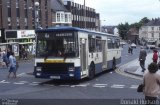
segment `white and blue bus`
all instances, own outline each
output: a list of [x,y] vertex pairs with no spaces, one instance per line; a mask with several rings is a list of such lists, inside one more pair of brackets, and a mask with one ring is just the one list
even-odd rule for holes
[[121,61],[121,55],[120,40],[118,36],[113,35],[105,33],[97,32],[78,28],[74,27],[57,27],[52,28],[42,29],[36,30],[36,36],[37,34],[36,41],[36,51],[34,74],[36,78],[41,78],[62,79],[73,79],[77,80],[85,78],[89,78],[91,79],[97,74],[109,69],[115,69],[116,65],[120,63]]

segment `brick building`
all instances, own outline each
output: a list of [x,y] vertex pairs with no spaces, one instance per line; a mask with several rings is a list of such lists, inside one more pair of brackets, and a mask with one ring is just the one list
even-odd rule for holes
[[34,5],[36,1],[39,2],[39,25],[43,28],[47,28],[45,27],[51,26],[51,10],[50,0],[0,0],[0,29],[1,33],[0,38],[0,42],[5,42],[5,30],[34,30],[35,28],[35,5]]

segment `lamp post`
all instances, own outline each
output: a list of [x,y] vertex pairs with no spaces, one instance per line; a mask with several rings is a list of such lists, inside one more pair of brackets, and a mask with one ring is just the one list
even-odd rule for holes
[[84,28],[86,28],[86,7],[85,9],[86,4],[85,0],[84,1]]
[[35,4],[35,28],[36,30],[39,26],[39,2],[35,2],[34,6]]

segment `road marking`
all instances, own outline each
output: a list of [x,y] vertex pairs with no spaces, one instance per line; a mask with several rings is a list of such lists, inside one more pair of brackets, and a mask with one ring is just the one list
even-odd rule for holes
[[107,87],[108,84],[94,84],[93,87],[103,88]]
[[21,85],[26,84],[22,82],[15,82],[12,84]]
[[6,81],[7,80],[3,80],[1,81],[0,82],[1,83],[2,83],[6,84],[11,83]]
[[22,74],[18,74],[17,76],[21,76],[27,74],[25,73],[20,73]]
[[110,87],[113,88],[124,88],[125,85],[122,85],[114,84]]
[[137,89],[138,85],[131,85],[131,87],[129,88],[133,89]]

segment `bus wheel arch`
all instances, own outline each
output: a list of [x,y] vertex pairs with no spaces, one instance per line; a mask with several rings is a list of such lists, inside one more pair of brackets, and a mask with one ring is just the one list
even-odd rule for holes
[[112,69],[115,70],[116,68],[116,59],[117,58],[113,57],[112,65]]
[[89,73],[88,77],[89,79],[93,79],[95,75],[95,63],[92,61],[90,64],[89,69]]

